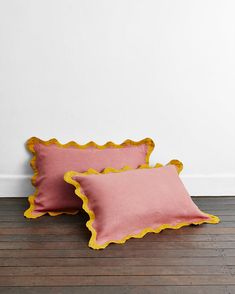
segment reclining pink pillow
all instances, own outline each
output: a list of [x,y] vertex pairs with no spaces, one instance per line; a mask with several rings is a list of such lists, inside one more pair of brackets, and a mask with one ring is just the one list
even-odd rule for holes
[[74,189],[63,180],[64,173],[69,170],[75,170],[79,172],[83,172],[91,168],[101,171],[108,166],[112,166],[118,169],[130,164],[131,168],[136,168],[141,165],[149,162],[149,157],[154,147],[153,141],[148,138],[138,142],[127,140],[119,145],[109,142],[102,146],[100,146],[93,142],[83,145],[72,142],[62,145],[55,138],[48,141],[44,141],[34,137],[27,141],[27,146],[34,156],[31,162],[31,165],[34,171],[32,182],[36,189],[34,195],[29,196],[29,201],[30,205],[29,209],[25,211],[24,215],[29,218],[36,218],[47,213],[53,216],[63,213],[72,214],[76,214],[81,207],[81,200],[74,196]]
[[220,220],[215,216],[204,213],[195,205],[185,188],[178,175],[175,165],[169,165],[164,167],[147,169],[121,170],[122,172],[112,169],[106,169],[102,174],[92,169],[85,173],[69,172],[65,173],[65,181],[76,187],[75,193],[83,202],[83,208],[88,214],[90,219],[87,223],[87,226],[92,235],[88,245],[94,249],[99,249],[104,248],[111,243],[123,243],[131,237],[140,238],[149,232],[153,232],[158,233],[162,230],[167,228],[176,229],[191,224],[216,223]]

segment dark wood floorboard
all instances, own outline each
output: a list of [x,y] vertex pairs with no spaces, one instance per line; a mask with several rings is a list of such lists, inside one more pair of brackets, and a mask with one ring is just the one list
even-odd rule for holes
[[64,215],[56,217],[44,216],[35,220],[28,220],[23,217],[23,212],[28,206],[27,200],[23,198],[0,198],[0,293],[33,293],[56,293],[113,294],[138,294],[142,293],[151,294],[230,294],[235,293],[235,197],[193,197],[200,210],[217,215],[221,218],[221,223],[217,225],[206,225],[185,227],[178,230],[166,230],[158,234],[148,234],[142,239],[131,239],[124,245],[113,244],[104,250],[96,251],[88,248],[87,244],[90,234],[85,225],[88,217],[84,213],[73,216]]

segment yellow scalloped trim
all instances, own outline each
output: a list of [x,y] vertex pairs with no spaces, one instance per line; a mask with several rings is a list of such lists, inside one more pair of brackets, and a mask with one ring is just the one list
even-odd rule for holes
[[38,175],[38,171],[36,165],[36,160],[37,156],[34,148],[35,144],[42,144],[46,146],[53,144],[59,147],[64,148],[71,147],[71,146],[75,147],[79,149],[85,149],[90,147],[94,147],[98,149],[105,149],[110,147],[121,148],[128,146],[138,146],[144,144],[148,145],[148,149],[146,155],[146,164],[149,164],[149,159],[155,145],[151,138],[146,138],[140,141],[135,142],[129,139],[125,140],[122,144],[116,144],[110,141],[103,145],[99,145],[92,141],[89,142],[83,145],[81,145],[73,141],[71,141],[65,144],[61,144],[57,139],[53,138],[47,141],[44,141],[36,137],[31,137],[26,143],[27,149],[33,154],[33,158],[31,159],[30,164],[34,172],[33,176],[31,180],[32,184],[35,188],[34,194],[29,196],[28,200],[30,207],[24,212],[24,216],[28,218],[37,218],[48,213],[51,216],[57,216],[63,214],[68,214],[73,215],[77,214],[79,210],[68,212],[70,211],[61,211],[59,212],[51,211],[34,214],[32,213],[35,209],[35,200],[38,194],[38,189],[35,184]]
[[[72,171],[65,173],[64,178],[66,182],[75,186],[75,194],[81,199],[83,203],[82,207],[89,216],[89,219],[86,224],[87,228],[91,231],[91,237],[88,245],[93,249],[103,249],[107,247],[110,243],[123,244],[130,238],[141,238],[148,233],[158,233],[165,229],[178,229],[182,227],[192,225],[190,224],[199,225],[205,223],[216,224],[221,220],[216,216],[202,212],[211,218],[208,220],[204,220],[197,222],[188,223],[186,222],[178,223],[177,225],[173,226],[169,224],[164,224],[159,227],[155,229],[151,228],[147,228],[143,229],[139,234],[128,235],[123,238],[119,240],[112,240],[108,241],[101,245],[97,244],[96,241],[97,232],[92,225],[95,219],[95,215],[93,211],[89,209],[88,205],[89,201],[85,194],[82,193],[80,185],[77,181],[73,180],[73,176],[80,175],[88,175],[95,174],[97,175],[111,173],[116,172],[114,173],[122,172],[127,170],[131,170],[131,168],[127,166],[119,170],[112,168],[107,168],[100,173],[93,169],[89,169],[86,173],[80,173]],[[157,164],[153,168],[157,168],[161,167],[161,164]],[[170,162],[179,164],[181,162],[177,162],[175,160]],[[143,165],[139,168],[145,168],[147,167]],[[151,167],[148,166],[147,169]]]
[[166,164],[169,165],[175,165],[175,166],[177,170],[177,171],[179,175],[183,169],[183,163],[180,161],[176,159],[171,160],[169,163]]
[[[171,160],[169,163],[165,164],[167,165],[174,165],[176,168],[178,174],[180,174],[183,169],[183,163],[180,161],[176,159]],[[148,165],[149,164],[144,164],[139,167],[137,168],[148,168],[146,169],[150,168],[149,169],[153,168],[153,167]],[[155,164],[154,168],[159,168],[164,166],[164,165],[160,163],[157,163]]]

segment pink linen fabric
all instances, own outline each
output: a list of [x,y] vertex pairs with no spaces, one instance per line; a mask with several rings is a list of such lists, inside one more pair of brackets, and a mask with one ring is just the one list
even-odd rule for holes
[[83,200],[83,207],[90,216],[87,226],[93,234],[88,245],[94,249],[99,249],[104,248],[110,243],[123,243],[131,237],[136,237],[140,238],[148,232],[159,232],[163,229],[168,228],[178,228],[182,226],[191,224],[210,223],[215,223],[219,221],[217,217],[204,213],[195,205],[180,179],[174,164],[158,168],[130,170],[111,173],[107,169],[103,174],[90,170],[86,174],[71,172],[65,173],[65,180],[76,187],[76,195]]
[[36,187],[36,191],[34,195],[29,197],[30,207],[25,213],[25,216],[29,218],[35,218],[47,213],[51,215],[57,215],[63,213],[68,213],[75,214],[81,207],[81,201],[78,197],[74,197],[74,190],[72,186],[64,182],[63,177],[65,172],[69,170],[74,170],[80,172],[85,171],[91,167],[101,172],[106,166],[112,166],[119,169],[126,165],[130,165],[132,168],[136,168],[140,165],[147,163],[150,154],[153,149],[155,143],[150,139],[145,139],[139,142],[134,142],[129,140],[119,145],[110,142],[103,146],[100,146],[92,142],[84,146],[81,146],[73,142],[64,145],[60,144],[57,140],[53,139],[49,141],[43,141],[37,138],[31,138],[28,142],[28,147],[34,155],[31,165],[34,169],[35,173],[32,181],[34,186]]

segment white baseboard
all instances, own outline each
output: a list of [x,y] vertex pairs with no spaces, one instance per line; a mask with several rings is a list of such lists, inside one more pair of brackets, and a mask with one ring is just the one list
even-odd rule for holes
[[[184,183],[189,191],[190,195],[197,196],[235,196],[235,175],[184,175],[180,177]],[[0,197],[26,197],[33,193],[34,189],[31,184],[30,180],[31,176],[27,175],[0,175]]]
[[180,177],[189,191],[190,195],[197,196],[235,196],[235,175],[184,175]]
[[29,175],[0,175],[0,197],[26,197],[34,192],[34,188],[31,183],[31,176]]

